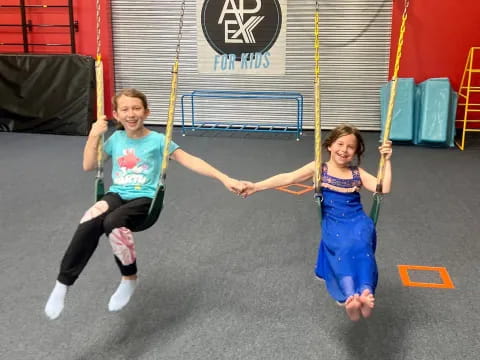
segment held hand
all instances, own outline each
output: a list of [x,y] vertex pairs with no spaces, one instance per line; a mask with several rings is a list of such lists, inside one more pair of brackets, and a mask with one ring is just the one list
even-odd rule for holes
[[243,198],[247,198],[249,196],[254,194],[257,190],[255,185],[256,184],[248,181],[243,181],[245,187],[241,194],[239,195],[243,197]]
[[385,157],[385,160],[390,160],[390,159],[392,155],[392,142],[390,141],[388,141],[386,142],[380,146],[379,147],[379,153]]
[[108,121],[105,115],[101,117],[94,123],[93,123],[92,127],[90,131],[90,135],[93,136],[99,137],[107,132],[108,128]]
[[245,187],[244,183],[235,179],[229,178],[227,178],[224,182],[224,186],[230,191],[238,195],[240,195],[243,191]]

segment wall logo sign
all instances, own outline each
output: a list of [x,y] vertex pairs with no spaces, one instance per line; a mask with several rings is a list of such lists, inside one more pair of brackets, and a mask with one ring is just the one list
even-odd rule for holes
[[241,54],[254,51],[263,53],[269,50],[275,42],[281,29],[282,21],[282,15],[280,5],[277,0],[206,0],[203,5],[202,12],[202,28],[205,38],[215,51],[220,54],[235,54],[238,62],[241,58]]
[[199,72],[284,74],[285,63],[286,5],[286,0],[197,0],[198,34],[198,44]]

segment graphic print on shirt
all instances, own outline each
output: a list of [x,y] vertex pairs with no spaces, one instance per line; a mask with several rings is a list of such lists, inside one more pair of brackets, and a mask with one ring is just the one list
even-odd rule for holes
[[123,156],[119,157],[117,161],[120,171],[116,172],[113,179],[114,184],[121,185],[133,185],[137,191],[142,189],[142,185],[146,183],[147,179],[145,175],[148,169],[148,165],[142,164],[143,160],[136,156],[134,147],[123,151]]

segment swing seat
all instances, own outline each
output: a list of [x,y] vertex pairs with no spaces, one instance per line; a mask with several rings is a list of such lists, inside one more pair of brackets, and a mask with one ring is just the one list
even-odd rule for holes
[[158,219],[163,208],[163,203],[165,192],[165,187],[163,184],[159,184],[159,186],[150,206],[148,214],[143,223],[131,230],[136,232],[145,230],[152,226]]
[[322,217],[322,207],[323,197],[321,193],[322,192],[315,192],[314,196],[314,200],[317,206],[317,210],[320,221],[321,223]]
[[95,180],[95,201],[99,201],[105,194],[105,190],[104,182],[102,178],[97,177]]
[[[150,206],[148,214],[145,219],[143,223],[131,230],[137,232],[145,230],[152,226],[158,219],[163,208],[163,203],[165,192],[165,187],[163,184],[159,184],[159,186]],[[95,200],[98,201],[103,197],[105,193],[104,188],[104,183],[102,178],[96,178],[95,183]]]
[[383,198],[382,194],[376,192],[376,193],[373,194],[373,201],[370,212],[369,216],[373,221],[375,226],[377,223],[380,211],[381,203],[381,202]]

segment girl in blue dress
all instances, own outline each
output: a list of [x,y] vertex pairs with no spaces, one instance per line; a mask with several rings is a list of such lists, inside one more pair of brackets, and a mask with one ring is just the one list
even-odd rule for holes
[[[358,321],[362,316],[366,318],[371,315],[375,300],[374,296],[378,275],[375,257],[376,241],[376,231],[372,219],[366,215],[361,204],[359,191],[362,186],[369,191],[375,192],[377,182],[377,178],[358,166],[365,147],[361,134],[354,126],[340,125],[332,131],[322,145],[330,154],[329,160],[322,164],[321,174],[322,208],[322,237],[319,248],[315,274],[325,281],[327,290],[337,303],[345,307],[347,314],[351,320]],[[312,178],[315,173],[315,161],[308,164],[292,172],[279,174],[256,183],[245,182],[246,187],[241,196],[246,197],[258,191],[269,189],[305,181]],[[385,173],[383,183],[383,193],[390,192],[392,174],[390,158],[392,154],[391,142],[387,142],[379,147],[379,151],[385,158]]]

